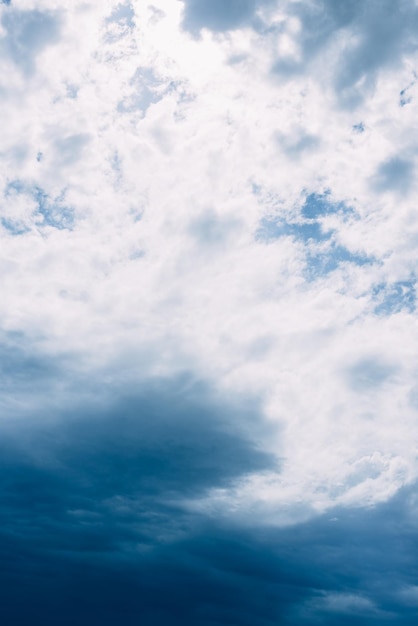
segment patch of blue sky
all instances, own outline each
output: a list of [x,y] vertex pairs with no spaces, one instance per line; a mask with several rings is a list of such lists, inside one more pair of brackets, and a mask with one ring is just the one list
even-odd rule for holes
[[38,212],[39,216],[42,216],[42,226],[48,226],[62,230],[72,230],[74,226],[74,212],[72,208],[62,204],[64,198],[63,194],[57,198],[53,200],[40,188],[36,187],[32,193],[38,204]]
[[134,23],[135,13],[131,3],[127,2],[125,3],[121,3],[116,6],[106,21],[110,23],[126,24],[130,28],[134,27]]
[[[37,206],[33,214],[34,221],[38,227],[49,226],[61,230],[72,230],[74,226],[74,209],[64,204],[65,192],[56,198],[52,198],[41,188],[37,186],[31,186],[18,179],[10,182],[6,187],[4,193],[4,197],[7,198],[13,195],[18,195],[22,194],[30,197],[35,201]],[[20,219],[4,218],[1,222],[4,228],[14,235],[20,235],[30,230],[28,224],[24,224]]]
[[170,91],[177,86],[175,83],[171,83],[167,86],[165,82],[160,79],[150,68],[139,68],[135,73],[130,82],[132,89],[131,93],[117,104],[117,109],[119,113],[128,113],[139,109],[145,113],[149,106],[158,102]]
[[1,226],[14,236],[22,235],[30,231],[30,228],[24,225],[21,221],[17,221],[2,217],[0,220]]
[[323,225],[317,220],[308,220],[296,223],[290,223],[274,219],[263,218],[259,229],[256,234],[256,240],[267,243],[288,236],[304,244],[306,248],[306,265],[304,273],[307,280],[311,281],[327,275],[341,266],[348,263],[360,266],[372,263],[373,259],[364,254],[351,251],[347,248],[336,243],[333,239],[334,231],[324,229]]
[[353,125],[352,128],[353,131],[360,134],[364,132],[365,130],[365,126],[363,122],[359,122],[359,123]]
[[305,243],[312,242],[321,242],[328,241],[332,236],[332,231],[326,231],[319,222],[313,220],[301,222],[288,222],[274,219],[264,218],[259,229],[256,234],[256,240],[267,242],[285,236],[290,236]]
[[359,266],[367,265],[373,263],[373,259],[364,254],[353,252],[343,246],[332,244],[321,249],[310,249],[307,255],[307,260],[305,272],[306,278],[311,281],[323,277],[336,270],[344,264],[353,264]]
[[333,202],[331,198],[330,191],[326,191],[322,194],[312,193],[307,195],[304,203],[301,209],[301,213],[304,218],[311,219],[315,219],[324,216],[337,213],[342,214],[353,214],[353,209],[342,202]]
[[374,310],[377,315],[391,315],[402,311],[412,313],[416,308],[416,279],[409,279],[411,280],[398,281],[391,283],[380,283],[374,286],[372,293],[373,300],[376,304]]

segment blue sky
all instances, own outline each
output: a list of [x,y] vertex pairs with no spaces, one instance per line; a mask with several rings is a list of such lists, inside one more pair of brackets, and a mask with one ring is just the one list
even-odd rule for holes
[[182,0],[74,2],[13,0],[0,2],[0,272],[2,297],[0,301],[0,619],[10,625],[122,624],[202,626],[415,624],[418,616],[417,515],[418,374],[416,292],[418,222],[416,209],[418,8],[415,1]]

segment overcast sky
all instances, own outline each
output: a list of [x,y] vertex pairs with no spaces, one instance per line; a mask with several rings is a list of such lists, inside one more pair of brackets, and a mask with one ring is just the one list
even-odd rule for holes
[[276,626],[416,624],[418,609],[418,516],[418,333],[416,299],[418,248],[417,176],[418,140],[418,3],[414,0],[116,0],[1,0],[0,5],[0,618],[9,625]]

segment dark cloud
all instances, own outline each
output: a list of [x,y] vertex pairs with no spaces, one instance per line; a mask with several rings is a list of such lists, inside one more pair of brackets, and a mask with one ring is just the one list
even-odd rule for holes
[[[263,434],[256,404],[229,401],[217,396],[209,387],[184,376],[171,381],[163,380],[145,383],[134,391],[114,387],[110,393],[93,384],[87,401],[75,402],[72,409],[45,415],[34,407],[28,421],[3,423],[0,450],[0,617],[9,624],[23,623],[30,617],[31,624],[74,624],[109,624],[122,619],[127,624],[182,623],[210,603],[229,604],[225,588],[230,584],[202,571],[201,564],[207,556],[197,554],[200,541],[192,539],[203,521],[187,511],[182,502],[205,494],[208,489],[227,487],[252,472],[278,468],[276,459],[260,450],[256,442]],[[5,369],[10,375],[5,393],[23,395],[43,380],[42,389],[45,394],[48,383],[53,390],[56,378],[65,378],[64,370],[40,355],[28,355],[19,345],[18,337],[3,352]],[[186,549],[180,547],[189,538]]]
[[[261,442],[271,434],[260,418],[257,402],[226,397],[188,375],[169,380],[148,380],[141,383],[101,382],[99,374],[83,377],[69,356],[64,359],[26,350],[23,336],[3,336],[3,396],[31,399],[19,416],[3,413],[0,442],[0,618],[4,624],[104,626],[117,623],[146,626],[180,625],[185,626],[268,626],[279,623],[286,626],[382,624],[413,626],[417,611],[414,592],[418,571],[415,555],[418,539],[415,522],[418,499],[413,488],[401,492],[393,501],[370,510],[338,510],[305,523],[279,529],[260,523],[258,516],[235,517],[233,522],[191,509],[185,503],[205,495],[212,488],[228,488],[252,472],[278,470],[276,459],[262,451]],[[51,395],[56,399],[43,407],[40,398]]]
[[[71,497],[71,508],[94,511],[112,498],[156,497],[161,500],[173,497],[192,497],[211,487],[225,487],[237,478],[247,474],[276,466],[274,459],[257,448],[256,444],[245,435],[245,428],[257,432],[259,417],[255,408],[214,402],[208,389],[188,380],[178,379],[173,382],[164,381],[131,395],[120,397],[106,406],[93,402],[47,420],[40,415],[34,416],[35,426],[27,424],[25,432],[9,431],[3,438],[2,464],[8,462],[7,481],[11,481],[16,472],[31,492],[36,491],[41,500],[47,502],[52,498],[54,508],[59,490],[54,490],[57,479],[70,488],[62,490],[59,499],[63,510],[70,505],[67,498]],[[26,359],[21,367],[29,377],[33,371],[40,377],[42,368],[38,361]],[[21,502],[24,507],[27,498],[25,494]],[[10,458],[9,449],[14,451]]]
[[70,504],[69,489],[74,483],[66,483],[58,476],[50,477],[51,496],[46,506],[34,487],[39,475],[27,484],[24,470],[15,504],[10,498],[7,504],[12,519],[3,516],[0,534],[0,616],[7,624],[31,624],[47,626],[54,624],[104,625],[122,622],[128,625],[160,626],[170,624],[186,626],[263,625],[303,626],[344,624],[350,626],[380,624],[411,626],[416,623],[418,606],[412,593],[418,573],[415,556],[418,539],[412,490],[401,493],[394,501],[371,510],[340,510],[312,521],[285,529],[257,526],[248,521],[245,528],[186,514],[174,506],[164,512],[171,521],[172,530],[157,507],[129,514],[120,509],[117,514],[109,508],[88,516],[77,510],[58,514],[60,497]]
[[371,1],[364,3],[360,8],[353,32],[357,37],[357,42],[349,46],[341,59],[336,80],[336,88],[342,91],[342,95],[349,99],[353,97],[353,92],[362,81],[365,85],[372,84],[380,68],[387,66],[394,66],[402,60],[403,54],[416,47],[417,41],[418,10],[416,4],[408,0],[395,4],[388,0],[379,3]]
[[327,60],[327,47],[343,38],[346,42],[339,53],[333,45],[327,70],[332,70],[333,74],[332,83],[341,105],[352,108],[359,104],[370,89],[374,87],[379,71],[386,67],[395,67],[401,63],[404,55],[417,47],[418,6],[411,0],[407,0],[397,3],[386,0],[379,2],[368,0],[361,2],[357,0],[317,0],[311,3],[299,2],[288,4],[289,15],[297,16],[301,24],[301,30],[296,39],[301,53],[298,61],[292,61],[285,57],[278,57],[273,69],[274,73],[284,77],[291,75],[305,73],[320,52],[322,69]]
[[352,23],[360,16],[366,3],[361,0],[323,0],[322,6],[322,10],[329,18],[333,23],[339,27],[344,27]]
[[[286,56],[279,56],[273,66],[273,73],[282,77],[305,73],[318,54],[322,52],[321,69],[325,60],[327,47],[332,44],[332,55],[329,59],[329,65],[334,73],[332,82],[341,104],[348,107],[355,107],[374,84],[380,70],[385,67],[394,67],[400,63],[404,54],[417,48],[418,7],[413,0],[405,0],[395,3],[391,0],[315,0],[311,2],[276,2],[270,0],[185,0],[183,25],[185,29],[197,34],[203,27],[218,32],[251,26],[261,34],[276,34],[279,39],[282,35],[283,24],[273,25],[258,15],[258,9],[277,5],[282,13],[299,19],[302,28],[296,38],[300,53],[297,61]],[[343,36],[345,44],[337,55],[334,43],[338,41]]]

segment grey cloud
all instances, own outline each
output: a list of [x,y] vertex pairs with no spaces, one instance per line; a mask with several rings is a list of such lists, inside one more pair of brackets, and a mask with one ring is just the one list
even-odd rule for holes
[[236,29],[245,26],[252,25],[254,20],[255,14],[259,7],[266,4],[271,4],[271,0],[212,0],[209,2],[206,0],[185,0],[185,6],[183,24],[184,28],[194,33],[198,32],[203,28],[207,28],[214,31],[224,31]]
[[213,210],[209,209],[192,219],[189,228],[189,233],[196,241],[201,246],[217,246],[226,243],[233,233],[240,229],[241,224],[238,220],[230,218],[226,218],[219,215]]
[[[417,615],[416,605],[403,590],[412,588],[418,574],[415,553],[417,538],[414,507],[410,505],[417,488],[406,490],[389,503],[370,510],[337,510],[303,524],[283,529],[254,525],[248,520],[245,528],[207,519],[203,516],[187,517],[175,508],[153,509],[137,506],[134,516],[120,506],[117,520],[111,507],[88,517],[75,509],[57,515],[62,491],[67,492],[69,484],[54,475],[50,480],[50,498],[31,497],[37,479],[28,480],[29,471],[21,471],[17,478],[16,466],[12,478],[20,482],[15,500],[8,492],[7,508],[13,519],[4,516],[0,532],[0,552],[2,556],[0,572],[0,615],[6,623],[56,624],[109,625],[121,621],[129,626],[140,623],[145,626],[176,625],[187,626],[262,625],[305,626],[342,624],[346,626],[381,626],[382,620],[391,626],[415,626]],[[162,520],[164,516],[171,521],[171,534]],[[159,540],[150,548],[150,536]]]
[[323,55],[322,61],[326,63],[326,48],[334,39],[346,34],[349,42],[344,48],[335,62],[334,58],[330,59],[330,64],[334,69],[333,85],[341,105],[352,108],[359,104],[370,88],[374,87],[376,78],[380,70],[388,66],[393,67],[400,63],[404,54],[416,49],[417,45],[418,8],[412,0],[407,0],[397,3],[386,0],[379,2],[368,0],[361,2],[357,0],[318,0],[311,3],[290,3],[287,8],[288,12],[298,17],[302,26],[297,42],[301,51],[301,59],[297,62],[278,57],[273,70],[277,74],[285,77],[297,73],[304,73],[320,51]]
[[[87,384],[74,368],[74,359],[51,357],[25,347],[24,337],[4,336],[1,349],[0,372],[3,420],[0,426],[0,476],[3,486],[0,497],[4,516],[11,512],[9,521],[12,527],[17,506],[21,512],[22,524],[32,537],[32,517],[38,509],[46,514],[46,522],[65,534],[67,524],[80,529],[92,519],[106,519],[118,524],[124,516],[141,519],[141,511],[147,510],[145,517],[164,520],[165,532],[170,530],[169,502],[203,495],[208,488],[222,488],[255,471],[279,470],[277,460],[257,445],[267,436],[256,401],[218,397],[209,387],[187,375],[171,380],[145,381],[141,384],[108,384],[104,389],[97,380]],[[20,415],[16,415],[16,398],[19,399]],[[68,511],[79,511],[75,518]]]
[[[385,623],[407,626],[417,623],[417,607],[410,597],[417,579],[416,485],[399,493],[392,501],[369,510],[340,509],[295,526],[278,529],[248,515],[244,526],[186,510],[181,499],[194,497],[213,487],[227,487],[250,472],[276,468],[276,460],[258,448],[256,442],[269,434],[260,419],[257,402],[217,394],[209,386],[186,375],[173,379],[102,385],[100,371],[82,376],[72,359],[54,359],[29,346],[23,335],[2,335],[2,375],[9,374],[1,396],[38,398],[38,402],[24,402],[27,418],[19,421],[3,407],[0,442],[0,619],[6,624],[104,626],[122,623],[128,626],[196,626],[271,626],[279,623],[285,626],[340,625],[362,626]],[[49,394],[55,397],[54,406],[41,403]]]
[[3,373],[11,372],[1,393],[22,399],[37,388],[39,399],[55,396],[54,407],[28,402],[24,422],[4,411],[0,425],[0,619],[6,624],[104,626],[116,624],[150,626],[255,626],[301,626],[370,625],[416,626],[417,604],[410,600],[418,574],[415,555],[418,538],[416,527],[417,486],[402,490],[392,501],[369,510],[339,509],[297,525],[278,529],[248,514],[244,525],[191,511],[181,503],[216,487],[227,487],[251,472],[277,469],[277,462],[256,444],[269,436],[269,429],[261,422],[257,401],[216,394],[210,386],[185,375],[171,379],[124,383],[124,375],[105,385],[98,371],[84,377],[74,360],[51,357],[29,346],[23,335],[2,336]]
[[44,48],[58,40],[60,32],[61,20],[61,15],[57,12],[42,12],[37,10],[25,11],[19,11],[12,7],[3,14],[2,24],[6,32],[6,36],[2,43],[3,53],[11,58],[18,67],[26,74],[31,74],[34,70],[37,56]]
[[[149,624],[159,623],[158,601],[161,596],[155,584],[175,586],[182,577],[191,584],[201,568],[193,563],[181,565],[174,551],[165,552],[164,546],[179,542],[195,532],[196,518],[181,504],[215,487],[224,488],[252,472],[277,469],[277,460],[257,447],[256,439],[261,435],[257,403],[216,397],[208,386],[185,377],[144,383],[134,390],[124,387],[102,389],[94,382],[86,394],[78,377],[69,385],[82,401],[62,393],[62,406],[51,412],[31,401],[25,422],[2,421],[0,445],[0,555],[5,571],[0,567],[0,597],[9,584],[18,581],[20,597],[27,595],[27,611],[36,611],[31,623],[51,619],[61,622],[60,611],[67,610],[67,585],[73,588],[85,606],[95,606],[107,579],[110,587],[105,595],[112,601],[106,612],[114,619],[120,612],[124,597],[128,598],[128,612],[125,623],[134,624],[140,615]],[[9,338],[8,359],[3,349],[4,370],[11,374],[2,393],[23,397],[33,390],[28,381],[44,395],[53,391],[57,377],[62,383],[70,373],[41,355],[11,349],[19,344],[19,338]],[[168,611],[185,617],[190,612],[179,584],[171,598],[169,589],[165,591],[164,620]],[[8,623],[25,618],[16,605],[17,595],[12,592],[0,608],[0,617]],[[44,580],[52,577],[58,586],[53,601],[44,595]],[[151,577],[150,590],[153,601],[134,599],[140,593],[147,595],[147,583],[141,584],[146,570]],[[89,623],[107,623],[108,618],[99,608]],[[69,613],[79,623],[84,623],[84,610],[79,607]],[[78,586],[80,568],[95,580],[92,586],[85,580]],[[158,555],[166,559],[173,564],[165,566]],[[88,597],[83,594],[85,584],[89,588]],[[118,572],[125,572],[120,583]]]
[[364,9],[365,4],[364,0],[324,0],[323,5],[323,11],[329,14],[330,19],[339,27],[344,27],[353,22],[361,13]]
[[369,359],[364,359],[353,365],[347,370],[347,382],[352,389],[359,391],[366,391],[378,387],[391,377],[398,369],[393,365],[382,361],[377,358],[367,358]]
[[353,33],[358,36],[358,42],[346,51],[339,68],[336,80],[336,88],[345,92],[346,97],[361,79],[367,82],[373,81],[378,70],[382,67],[400,62],[403,54],[417,45],[416,28],[418,24],[418,11],[415,3],[406,1],[395,4],[387,0],[383,2],[365,2]]
[[390,0],[315,0],[311,2],[276,2],[270,0],[185,0],[183,27],[196,34],[204,27],[219,32],[245,27],[252,27],[261,34],[275,35],[279,40],[282,35],[283,25],[272,25],[265,16],[263,21],[257,13],[260,8],[278,5],[283,13],[300,19],[301,31],[295,37],[301,53],[300,59],[296,60],[278,56],[273,66],[273,73],[284,78],[306,72],[319,53],[323,54],[322,63],[327,62],[326,47],[343,35],[347,37],[347,43],[337,59],[330,59],[334,74],[332,83],[341,106],[352,108],[361,102],[365,94],[374,86],[379,71],[388,66],[393,67],[400,63],[404,54],[416,49],[417,43],[418,8],[413,0],[405,0],[395,3]]
[[83,150],[91,140],[90,134],[85,133],[76,134],[61,138],[57,138],[54,143],[55,151],[55,157],[59,164],[64,166],[71,165],[81,158]]
[[301,157],[306,153],[309,153],[315,150],[320,144],[320,139],[315,135],[300,130],[292,134],[285,134],[278,132],[276,133],[275,137],[281,148],[290,159],[297,159]]
[[394,157],[389,160],[381,164],[378,169],[371,182],[373,188],[377,191],[396,191],[400,193],[406,193],[413,181],[414,173],[414,166],[413,162],[405,158],[399,157]]
[[[178,380],[162,382],[130,397],[121,398],[106,408],[92,404],[76,409],[83,415],[65,414],[55,418],[55,423],[43,423],[42,416],[37,416],[37,427],[33,427],[18,440],[11,437],[6,446],[23,446],[22,453],[33,474],[40,490],[49,485],[49,480],[60,480],[71,488],[71,497],[82,502],[90,502],[93,511],[102,505],[104,500],[115,497],[131,498],[141,494],[158,494],[159,499],[171,495],[193,496],[210,487],[226,486],[237,477],[276,466],[274,459],[257,448],[241,431],[245,422],[258,420],[253,409],[212,402],[209,391],[202,387]],[[42,366],[26,358],[20,367],[30,378],[34,367],[38,377],[42,377]],[[37,469],[48,479],[37,481],[36,476]],[[45,370],[43,378],[49,378],[50,372]],[[67,495],[62,496],[64,503]]]
[[270,434],[267,426],[261,421],[258,401],[216,393],[210,386],[189,376],[129,382],[119,371],[105,386],[103,372],[82,373],[73,356],[53,358],[32,347],[24,335],[3,333],[1,353],[2,397],[18,398],[25,408],[17,421],[13,404],[3,403],[0,430],[0,619],[6,624],[104,626],[122,623],[128,626],[196,626],[274,626],[302,626],[342,624],[346,626],[379,626],[383,622],[400,626],[416,625],[417,607],[410,597],[417,579],[416,485],[400,492],[392,501],[368,510],[337,509],[301,524],[278,529],[248,514],[243,527],[239,517],[232,522],[188,510],[181,502],[200,496],[212,487],[226,488],[253,471],[278,470],[276,459],[256,445]]

